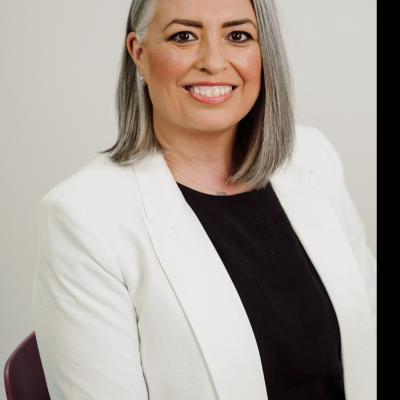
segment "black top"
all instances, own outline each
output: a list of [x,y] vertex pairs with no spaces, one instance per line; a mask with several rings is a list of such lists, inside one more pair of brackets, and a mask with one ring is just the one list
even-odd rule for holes
[[234,284],[246,311],[258,345],[269,400],[345,400],[339,324],[332,304],[320,278],[291,225],[270,183],[263,189],[225,196],[216,196],[197,191],[177,182],[182,193],[202,224],[225,266]]

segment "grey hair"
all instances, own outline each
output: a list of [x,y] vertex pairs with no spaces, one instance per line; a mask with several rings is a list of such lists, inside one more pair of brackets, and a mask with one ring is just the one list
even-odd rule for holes
[[[246,182],[251,189],[260,189],[265,187],[274,171],[291,158],[295,139],[295,129],[292,93],[293,89],[286,52],[284,46],[274,0],[252,0],[257,20],[259,43],[263,64],[262,85],[257,101],[249,112],[239,123],[236,142],[233,151],[233,159],[231,171],[226,183]],[[109,153],[110,160],[121,165],[142,158],[152,151],[163,151],[154,133],[152,118],[153,109],[147,86],[143,85],[138,71],[126,48],[125,40],[116,96],[119,132],[118,138],[114,146],[99,153]],[[127,26],[126,36],[132,31],[136,32],[140,43],[146,41],[149,25],[154,15],[156,0],[132,0]]]

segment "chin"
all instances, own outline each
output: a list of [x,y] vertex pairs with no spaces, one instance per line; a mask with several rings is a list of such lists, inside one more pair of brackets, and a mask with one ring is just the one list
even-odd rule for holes
[[211,116],[211,118],[209,114],[207,119],[207,117],[201,118],[201,123],[209,127],[214,126],[215,128],[226,129],[230,127],[234,126],[238,124],[238,118],[239,112],[228,112],[224,111],[226,112],[221,112],[220,114]]
[[209,119],[205,118],[203,119],[198,119],[189,124],[190,125],[189,129],[194,129],[200,131],[210,132],[215,131],[221,131],[231,129],[235,124],[228,124],[226,118],[220,122],[216,121],[212,121],[212,123]]

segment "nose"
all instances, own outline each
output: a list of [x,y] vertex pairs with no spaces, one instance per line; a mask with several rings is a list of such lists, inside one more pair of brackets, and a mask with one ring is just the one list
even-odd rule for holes
[[203,42],[199,47],[199,52],[197,64],[197,68],[203,71],[207,71],[210,73],[215,74],[226,69],[228,65],[228,59],[227,61],[224,45],[219,42],[220,39],[216,39],[206,38]]

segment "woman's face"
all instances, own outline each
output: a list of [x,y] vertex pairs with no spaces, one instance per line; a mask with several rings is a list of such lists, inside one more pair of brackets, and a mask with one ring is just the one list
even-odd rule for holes
[[[262,76],[262,62],[258,41],[256,17],[250,0],[157,0],[155,15],[150,23],[147,41],[141,46],[135,39],[137,34],[131,33],[127,39],[127,47],[135,63],[148,86],[152,103],[155,126],[174,129],[181,128],[197,131],[224,131],[233,127],[250,111],[256,101],[260,91]],[[204,86],[204,82],[213,83],[220,82],[237,87],[226,97],[221,93],[213,93],[220,98],[209,98],[210,93],[196,94],[192,95],[185,87],[189,85]],[[223,26],[229,22],[247,19],[252,22],[239,23]],[[173,19],[190,20],[182,23],[172,23]]]

